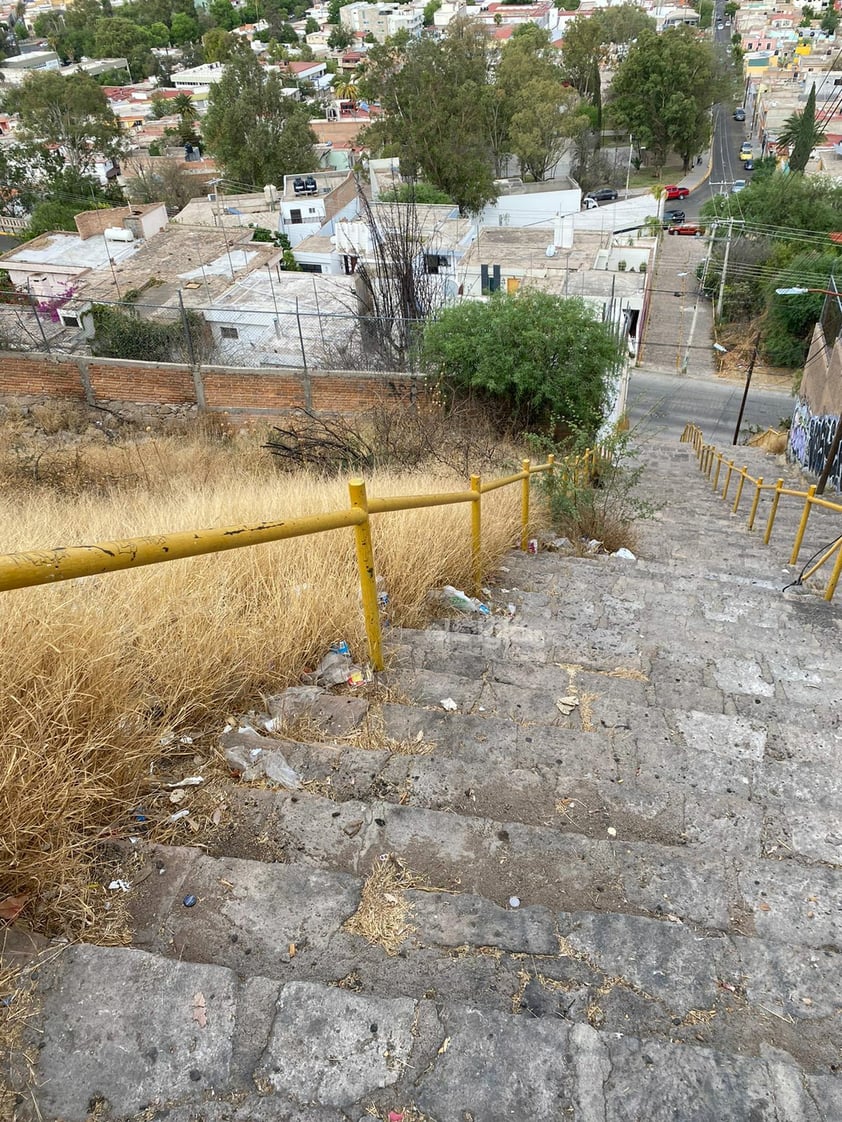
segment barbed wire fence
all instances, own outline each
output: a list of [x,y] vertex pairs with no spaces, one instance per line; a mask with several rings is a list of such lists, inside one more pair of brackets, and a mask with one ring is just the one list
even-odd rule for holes
[[244,368],[280,368],[418,372],[417,345],[422,322],[391,315],[359,315],[348,312],[281,310],[242,306],[201,306],[136,304],[104,301],[89,307],[76,301],[61,306],[21,293],[0,304],[0,350],[48,354],[135,359],[141,361]]

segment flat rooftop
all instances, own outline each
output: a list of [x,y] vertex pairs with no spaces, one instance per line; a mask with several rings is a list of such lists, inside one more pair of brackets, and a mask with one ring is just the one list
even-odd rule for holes
[[11,263],[43,264],[45,268],[50,265],[93,270],[108,266],[109,260],[125,262],[137,253],[141,243],[131,243],[108,241],[103,237],[99,236],[82,239],[80,235],[68,232],[57,231],[43,234],[0,256],[0,262]]

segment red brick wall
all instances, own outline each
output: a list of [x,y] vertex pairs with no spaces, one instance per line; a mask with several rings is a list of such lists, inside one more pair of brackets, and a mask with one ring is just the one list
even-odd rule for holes
[[[189,406],[197,404],[193,374],[188,366],[98,358],[44,355],[32,353],[0,352],[0,399],[22,397],[86,400],[86,378],[90,387],[92,402],[146,406]],[[201,371],[206,410],[249,413],[282,412],[310,407],[317,412],[355,413],[377,402],[409,403],[420,398],[424,387],[424,377],[403,374],[288,370],[262,370],[210,367]]]
[[215,370],[203,372],[206,408],[210,410],[218,409],[231,410],[287,410],[307,407],[306,390],[303,378],[297,371],[272,373],[260,371],[251,372],[239,370],[223,371]]
[[129,361],[93,359],[88,361],[88,367],[92,391],[97,401],[124,401],[139,404],[165,404],[178,405],[195,403],[196,398],[191,368],[167,364],[147,364]]
[[84,400],[85,394],[77,363],[67,363],[40,356],[36,362],[29,354],[0,352],[0,395],[43,396]]

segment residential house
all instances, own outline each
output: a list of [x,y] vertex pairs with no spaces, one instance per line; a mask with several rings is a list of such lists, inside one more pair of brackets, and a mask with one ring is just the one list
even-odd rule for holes
[[413,37],[419,36],[423,29],[423,10],[409,4],[405,5],[384,3],[367,3],[361,0],[340,7],[340,20],[342,26],[353,32],[365,35],[371,34],[377,41],[382,42],[403,30]]
[[310,235],[315,234],[350,206],[355,213],[358,191],[354,176],[348,171],[320,171],[312,173],[285,176],[282,192],[279,199],[279,217],[277,229],[288,237],[293,249]]

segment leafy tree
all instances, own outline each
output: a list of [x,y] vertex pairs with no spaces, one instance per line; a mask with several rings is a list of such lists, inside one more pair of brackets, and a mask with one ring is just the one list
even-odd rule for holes
[[790,148],[789,169],[793,172],[804,172],[813,148],[825,139],[825,131],[816,123],[816,98],[815,83],[813,83],[803,111],[794,113],[786,118],[783,129],[779,133],[777,139],[778,145],[785,145]]
[[567,83],[555,49],[551,46],[548,34],[533,24],[525,24],[517,29],[505,47],[495,73],[495,84],[491,104],[497,114],[493,121],[495,128],[495,157],[499,167],[503,144],[505,154],[512,153],[518,157],[521,167],[539,181],[557,163],[575,129],[579,97]]
[[602,95],[600,70],[607,53],[607,47],[603,25],[595,14],[590,16],[578,16],[570,23],[565,34],[563,50],[563,65],[568,78],[580,95],[594,104],[598,111],[597,131],[601,130]]
[[387,114],[368,130],[374,140],[400,156],[403,171],[412,178],[425,179],[454,199],[463,213],[475,213],[496,196],[493,180],[493,151],[490,132],[491,81],[489,75],[488,38],[485,29],[471,20],[453,19],[440,41],[427,36],[409,41],[405,35],[371,49],[364,77],[364,92],[380,101]]
[[359,95],[359,86],[351,79],[343,79],[334,85],[333,90],[334,95],[337,99],[344,100],[356,101]]
[[605,42],[617,45],[629,43],[638,38],[643,32],[654,29],[655,25],[654,20],[635,4],[631,3],[625,3],[599,10],[595,13],[602,25]]
[[179,115],[182,121],[190,121],[194,120],[199,116],[191,94],[185,91],[180,93],[169,101],[173,112]]
[[40,71],[27,76],[23,83],[9,92],[5,99],[5,108],[20,115],[22,140],[36,140],[61,146],[69,165],[77,171],[86,171],[91,167],[98,152],[111,157],[117,154],[121,147],[119,123],[108,105],[102,89],[94,79],[84,74],[75,75],[71,80],[54,71]]
[[237,38],[222,28],[214,28],[203,34],[202,41],[204,58],[207,63],[228,61],[237,44]]
[[320,26],[317,20],[312,17],[308,17],[305,26],[305,34],[307,35],[319,32],[320,30]]
[[99,58],[126,57],[134,78],[149,75],[154,67],[154,57],[151,53],[151,47],[158,45],[151,31],[125,18],[112,17],[98,19],[95,26],[94,56]]
[[316,138],[310,126],[308,110],[285,96],[278,76],[264,71],[248,47],[240,47],[226,66],[222,78],[211,87],[208,111],[203,123],[203,131],[207,147],[221,165],[227,177],[243,184],[261,186],[270,183],[280,183],[284,174],[311,171],[318,165],[314,149]]
[[171,35],[172,43],[176,46],[180,46],[188,42],[199,40],[199,25],[197,20],[193,17],[181,12],[174,12],[171,21]]
[[336,24],[332,29],[328,38],[327,43],[328,47],[333,50],[343,50],[347,48],[352,44],[354,39],[353,34],[349,29],[340,24]]
[[824,13],[820,25],[822,31],[829,36],[835,36],[837,30],[840,22],[840,14],[833,7],[829,7]]
[[441,7],[442,0],[428,0],[423,10],[423,22],[425,27],[431,27],[434,23],[434,15]]
[[591,310],[580,298],[559,298],[538,290],[526,289],[513,296],[495,294],[488,303],[469,301],[442,310],[436,319],[425,323],[421,347],[424,363],[437,374],[446,393],[475,396],[494,406],[515,428],[553,428],[560,423],[594,433],[601,422],[611,382],[622,358],[622,350],[609,326],[595,319]]
[[228,31],[232,30],[240,25],[243,20],[242,14],[235,9],[229,0],[211,0],[208,11],[216,27]]
[[818,18],[815,11],[810,5],[805,5],[802,9],[799,26],[804,27],[809,27],[812,21]]
[[699,27],[704,30],[708,29],[712,26],[714,9],[715,6],[713,0],[699,0],[698,7],[699,17]]
[[[839,216],[842,211],[842,188],[831,179],[818,176],[802,176],[776,171],[772,174],[759,178],[755,175],[747,188],[736,197],[739,204],[739,216],[747,226],[791,232],[794,239],[800,231],[829,232],[839,230]],[[733,198],[716,196],[702,206],[703,217],[730,217]]]
[[705,144],[709,136],[709,109],[727,90],[727,80],[718,67],[712,48],[707,42],[699,41],[689,28],[668,29],[661,36],[647,30],[641,34],[616,72],[612,86],[610,117],[615,126],[634,135],[649,152],[658,174],[672,151],[678,152],[687,171],[694,156]]
[[[779,296],[773,290],[770,295],[766,325],[762,339],[762,351],[769,361],[776,365],[795,367],[803,366],[814,326],[821,314],[825,296],[819,294],[807,294],[799,296]],[[773,288],[800,287],[828,289],[831,275],[842,265],[842,258],[837,252],[806,252],[793,257],[787,269],[775,277]]]
[[738,0],[729,0],[724,6],[724,13],[727,18],[733,19],[739,8]]

